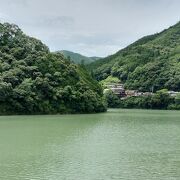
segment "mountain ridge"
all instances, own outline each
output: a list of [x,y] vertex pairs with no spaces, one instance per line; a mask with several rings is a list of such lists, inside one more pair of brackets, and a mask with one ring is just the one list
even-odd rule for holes
[[94,62],[95,62],[95,61],[100,59],[100,57],[95,57],[97,56],[91,57],[90,57],[83,55],[79,53],[71,52],[73,51],[63,50],[59,50],[61,51],[57,51],[63,54],[66,58],[67,58],[71,57],[70,58],[74,63],[78,64],[85,63],[83,64],[88,64]]
[[146,36],[142,38],[123,49],[112,55],[97,61],[86,66],[91,71],[98,81],[106,79],[110,75],[117,77],[124,83],[126,88],[132,89],[136,89],[144,91],[149,91],[152,87],[156,90],[160,89],[165,88],[172,90],[180,90],[180,35],[180,21],[176,24],[166,29],[159,33],[152,35]]

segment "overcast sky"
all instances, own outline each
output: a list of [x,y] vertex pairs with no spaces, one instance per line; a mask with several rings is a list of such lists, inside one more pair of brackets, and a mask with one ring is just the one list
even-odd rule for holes
[[40,39],[49,46],[52,51],[59,50],[69,50],[89,56],[106,56],[117,51],[143,36],[158,32],[176,23],[180,20],[180,0],[0,0],[0,21],[4,23],[4,21],[17,24],[26,34]]

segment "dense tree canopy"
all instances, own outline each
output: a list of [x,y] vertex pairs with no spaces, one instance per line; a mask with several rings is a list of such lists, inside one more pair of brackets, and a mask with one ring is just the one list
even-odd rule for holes
[[6,23],[4,24],[0,24],[0,114],[26,114],[59,113],[83,113],[100,112],[106,110],[102,96],[102,90],[98,83],[94,80],[90,76],[83,67],[75,65],[66,59],[59,53],[50,53],[48,47],[38,40],[34,38],[26,36],[16,25]]
[[136,89],[142,91],[150,91],[153,87],[154,91],[166,88],[170,90],[180,91],[180,23],[177,23],[176,25],[160,33],[150,36],[145,37],[136,42],[124,49],[120,51],[115,54],[104,59],[99,60],[87,66],[90,71],[93,71],[93,75],[100,81],[105,79],[109,76],[117,77],[124,83],[126,88],[131,89]]
[[150,109],[169,109],[180,110],[180,94],[176,95],[178,96],[173,97],[169,95],[167,90],[165,89],[158,91],[154,94],[149,96],[135,96],[127,97],[123,99],[118,98],[113,92],[109,91],[105,93],[105,97],[109,108],[131,108]]

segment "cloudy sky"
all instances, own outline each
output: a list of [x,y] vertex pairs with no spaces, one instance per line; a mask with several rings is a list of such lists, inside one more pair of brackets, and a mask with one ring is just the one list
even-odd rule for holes
[[52,51],[59,50],[69,50],[89,56],[106,56],[117,51],[143,36],[158,32],[176,23],[180,20],[180,0],[0,0],[0,21],[4,23],[4,21],[17,24],[27,34],[42,40],[43,42],[49,46]]

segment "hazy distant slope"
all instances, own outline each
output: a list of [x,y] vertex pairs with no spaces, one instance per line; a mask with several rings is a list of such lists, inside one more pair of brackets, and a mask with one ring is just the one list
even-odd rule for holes
[[146,91],[153,87],[156,91],[158,89],[167,88],[173,90],[180,90],[180,22],[164,31],[160,33],[145,37],[132,44],[126,48],[120,51],[113,55],[97,61],[87,66],[92,71],[94,71],[94,74],[97,80],[101,80],[105,79],[110,75],[117,77],[123,82],[124,82],[126,87],[132,89],[137,89]]
[[97,57],[88,57],[80,54],[65,50],[63,50],[58,52],[62,53],[66,58],[70,57],[73,62],[77,64],[83,63],[82,62],[82,61],[86,64],[92,63],[93,62],[101,58]]

